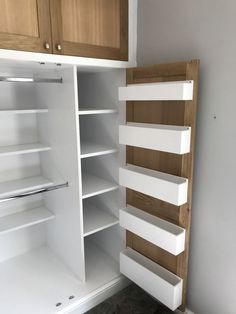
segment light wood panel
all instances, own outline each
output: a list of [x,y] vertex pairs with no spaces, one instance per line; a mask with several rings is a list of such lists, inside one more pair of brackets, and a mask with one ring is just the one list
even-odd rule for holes
[[50,23],[49,0],[0,0],[0,48],[44,52],[51,52],[51,34]]
[[52,31],[54,43],[54,53],[61,54],[111,59],[124,60],[128,60],[128,0],[50,0],[51,11]]
[[137,102],[133,101],[127,102],[127,122],[150,123],[165,124],[191,127],[191,146],[189,154],[179,155],[127,146],[127,163],[179,176],[188,178],[189,182],[188,191],[188,203],[181,206],[176,206],[137,192],[132,190],[127,190],[127,203],[143,210],[158,217],[174,223],[182,227],[186,230],[185,251],[177,256],[171,254],[132,233],[127,231],[127,245],[162,266],[176,274],[183,279],[183,301],[180,309],[184,311],[186,304],[187,272],[188,268],[189,244],[189,236],[191,217],[192,193],[192,185],[195,137],[198,84],[198,80],[199,60],[193,60],[189,62],[181,62],[170,64],[156,65],[151,67],[127,69],[127,84],[131,84],[157,82],[166,82],[180,80],[194,80],[193,101],[154,101],[150,102],[144,101]]

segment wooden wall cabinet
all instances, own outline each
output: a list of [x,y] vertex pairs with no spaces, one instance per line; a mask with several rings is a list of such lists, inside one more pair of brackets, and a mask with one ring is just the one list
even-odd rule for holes
[[9,49],[51,53],[52,49],[50,17],[50,7],[49,0],[0,0],[0,48]]
[[0,48],[21,50],[69,55],[85,57],[99,58],[119,60],[128,60],[128,0],[0,0]]

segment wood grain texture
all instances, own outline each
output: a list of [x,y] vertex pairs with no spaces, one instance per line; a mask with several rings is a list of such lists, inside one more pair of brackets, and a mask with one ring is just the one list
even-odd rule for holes
[[44,46],[47,41],[51,46],[51,30],[50,23],[49,0],[0,0],[0,48],[41,52],[51,52],[51,49],[46,50]]
[[170,64],[155,65],[155,66],[143,68],[135,68],[127,70],[127,84],[184,80],[194,80],[194,97],[192,101],[177,101],[127,102],[127,122],[153,123],[186,126],[191,126],[192,130],[191,135],[191,150],[189,154],[179,155],[140,148],[127,146],[126,153],[127,163],[188,178],[189,182],[188,193],[188,203],[181,206],[176,206],[137,192],[127,189],[127,203],[160,218],[165,219],[186,229],[186,236],[185,251],[178,256],[174,256],[149,242],[127,231],[127,245],[161,265],[176,274],[183,279],[183,302],[180,309],[184,311],[186,306],[187,273],[188,267],[189,245],[189,237],[191,218],[192,192],[192,185],[195,139],[198,79],[199,60],[193,60],[189,62],[181,62]]
[[[119,60],[128,60],[128,0],[50,0],[53,40],[54,38],[54,53],[61,54],[80,56],[112,59]],[[56,47],[60,43],[63,49],[59,52]]]

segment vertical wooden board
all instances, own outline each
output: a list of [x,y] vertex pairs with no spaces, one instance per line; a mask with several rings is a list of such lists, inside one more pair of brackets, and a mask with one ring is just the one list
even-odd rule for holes
[[188,178],[190,181],[188,192],[188,203],[179,207],[164,202],[146,195],[127,189],[127,203],[156,216],[174,223],[186,229],[186,249],[183,253],[176,257],[130,232],[127,232],[127,245],[161,265],[176,274],[183,279],[183,294],[181,310],[184,310],[186,305],[186,292],[189,245],[189,233],[191,217],[192,183],[193,161],[195,138],[196,110],[199,60],[194,60],[189,62],[181,62],[170,64],[157,65],[144,68],[135,68],[127,70],[127,84],[131,84],[183,80],[194,80],[194,97],[192,101],[155,101],[151,102],[137,101],[127,102],[127,122],[154,123],[187,126],[191,126],[192,130],[191,139],[191,152],[182,156],[163,152],[128,146],[126,150],[126,157],[128,163]]

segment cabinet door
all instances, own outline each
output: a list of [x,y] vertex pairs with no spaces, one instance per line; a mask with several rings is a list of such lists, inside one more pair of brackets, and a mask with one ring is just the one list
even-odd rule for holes
[[50,11],[49,0],[0,0],[0,48],[40,52],[51,52],[51,38]]
[[128,0],[50,0],[53,43],[53,52],[57,54],[61,54],[88,57],[121,60],[128,60]]

